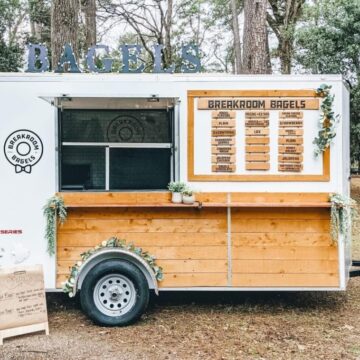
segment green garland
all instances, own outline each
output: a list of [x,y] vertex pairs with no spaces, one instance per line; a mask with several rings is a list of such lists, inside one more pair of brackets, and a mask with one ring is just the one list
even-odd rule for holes
[[62,224],[66,221],[67,215],[67,211],[64,202],[63,198],[55,195],[48,200],[46,204],[43,208],[43,213],[46,218],[45,238],[47,241],[47,250],[50,256],[55,255],[56,224],[56,218],[59,217],[59,223]]
[[352,220],[357,214],[356,210],[354,206],[356,203],[353,199],[343,196],[339,194],[333,194],[330,196],[331,208],[331,237],[333,242],[337,242],[339,234],[344,235],[346,240],[351,226]]
[[321,114],[319,122],[319,128],[318,137],[315,138],[313,142],[316,146],[315,152],[315,156],[319,155],[327,149],[330,145],[332,140],[336,135],[335,129],[340,115],[334,115],[333,108],[332,110],[335,95],[331,95],[330,92],[331,86],[323,84],[316,90],[316,95],[323,97],[323,100],[321,106]]
[[125,240],[113,237],[105,241],[93,248],[81,254],[81,260],[74,264],[70,269],[70,274],[67,281],[63,283],[63,291],[69,295],[69,297],[73,297],[75,295],[74,292],[75,281],[76,277],[80,270],[83,264],[90,256],[104,248],[119,248],[127,250],[143,258],[149,265],[154,272],[156,279],[159,281],[163,280],[163,271],[161,267],[157,266],[155,261],[156,259],[154,256],[143,250],[139,247],[135,247],[132,243],[127,244]]

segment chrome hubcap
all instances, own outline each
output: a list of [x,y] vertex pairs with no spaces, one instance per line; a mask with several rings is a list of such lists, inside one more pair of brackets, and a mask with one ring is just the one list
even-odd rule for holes
[[130,311],[134,305],[136,300],[136,291],[133,283],[130,279],[123,275],[117,274],[109,274],[100,279],[95,286],[93,296],[96,307],[104,314],[108,316],[118,316],[123,315]]

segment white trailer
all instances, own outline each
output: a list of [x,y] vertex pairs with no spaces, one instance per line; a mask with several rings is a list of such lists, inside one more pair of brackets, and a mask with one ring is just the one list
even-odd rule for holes
[[[96,322],[121,326],[135,320],[146,307],[149,291],[179,290],[260,291],[267,290],[345,290],[351,264],[350,234],[342,234],[334,241],[330,234],[330,194],[349,196],[349,93],[339,75],[307,76],[242,76],[211,74],[0,74],[0,143],[3,150],[0,154],[0,265],[25,264],[42,264],[45,270],[45,283],[48,291],[57,291],[69,275],[69,269],[81,259],[81,254],[115,236],[135,244],[155,256],[157,265],[163,267],[164,279],[158,282],[154,270],[142,256],[128,249],[101,247],[78,267],[73,286],[74,294],[79,290],[85,310]],[[56,254],[50,257],[44,236],[46,221],[43,215],[43,206],[55,193],[63,199],[68,213],[66,223],[57,227]],[[316,146],[313,142],[319,133],[325,95],[316,90],[323,84],[331,86],[330,95],[334,95],[332,110],[339,118],[330,146],[314,157]],[[196,190],[196,203],[192,205],[174,204],[167,189],[169,181],[183,181]]]

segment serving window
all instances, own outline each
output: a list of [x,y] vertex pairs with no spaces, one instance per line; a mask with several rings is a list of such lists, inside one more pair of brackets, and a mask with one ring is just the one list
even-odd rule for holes
[[133,110],[95,110],[63,109],[60,113],[60,189],[74,191],[152,190],[166,189],[167,185],[173,178],[174,165],[172,156],[174,132],[173,109]]

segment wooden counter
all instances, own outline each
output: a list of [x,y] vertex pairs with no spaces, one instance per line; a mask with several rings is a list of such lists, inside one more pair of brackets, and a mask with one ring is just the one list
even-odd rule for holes
[[73,193],[64,192],[57,194],[64,198],[65,203],[68,208],[88,208],[117,207],[121,208],[132,207],[182,208],[223,207],[298,207],[303,208],[310,207],[321,207],[326,208],[331,207],[328,193],[235,193],[200,193],[196,194],[196,202],[192,205],[171,203],[171,194],[168,192],[118,192],[96,193],[91,192]]
[[330,235],[330,206],[328,193],[201,193],[195,194],[202,207],[199,211],[199,203],[192,205],[174,204],[170,202],[171,194],[167,192],[131,192],[126,193],[61,193],[68,208],[68,219],[64,225],[58,227],[57,250],[57,259],[58,265],[57,276],[58,286],[68,273],[68,269],[79,257],[82,252],[113,236],[119,237],[131,242],[156,256],[158,264],[163,267],[165,278],[158,286],[167,288],[190,287],[314,287],[335,287],[339,285],[337,245],[332,242]]

